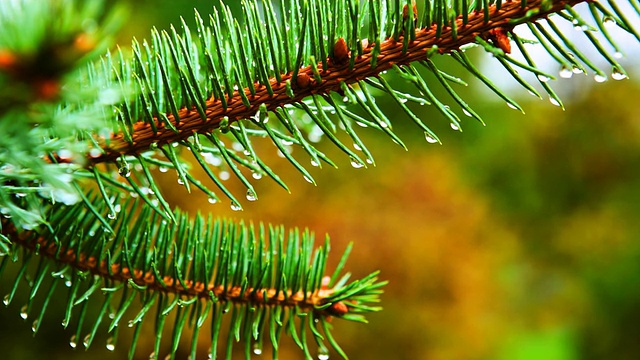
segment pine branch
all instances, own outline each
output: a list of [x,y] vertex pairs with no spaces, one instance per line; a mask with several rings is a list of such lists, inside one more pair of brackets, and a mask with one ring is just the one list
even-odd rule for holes
[[[525,2],[508,2],[500,6],[496,5],[489,6],[486,11],[489,15],[474,11],[466,20],[460,14],[453,25],[442,27],[435,24],[418,30],[405,47],[405,36],[387,38],[378,47],[375,43],[366,41],[361,55],[354,56],[353,64],[348,64],[352,53],[343,53],[340,58],[330,58],[324,70],[321,62],[269,79],[269,88],[260,82],[253,83],[254,92],[248,87],[241,90],[244,96],[240,97],[240,90],[236,90],[224,101],[214,98],[207,100],[204,109],[206,116],[204,120],[195,107],[179,109],[177,118],[169,113],[166,119],[154,118],[154,125],[144,122],[135,123],[131,132],[131,141],[127,140],[124,134],[114,134],[108,143],[103,144],[104,154],[90,159],[89,163],[113,162],[122,155],[135,155],[155,147],[184,140],[196,133],[207,133],[220,128],[220,123],[226,118],[225,126],[242,119],[252,118],[263,108],[272,111],[287,104],[298,103],[309,96],[341,91],[343,83],[349,85],[377,75],[396,66],[404,65],[427,59],[435,53],[443,54],[457,51],[466,45],[477,42],[477,36],[486,37],[495,29],[511,29],[520,22],[531,23],[584,1],[580,0],[556,1],[537,0]],[[334,46],[334,51],[342,46],[347,47],[343,40],[338,40]],[[321,81],[314,80],[318,70]],[[290,97],[288,85],[295,95]],[[375,66],[371,66],[375,54]],[[245,98],[249,100],[249,105],[245,104]]]

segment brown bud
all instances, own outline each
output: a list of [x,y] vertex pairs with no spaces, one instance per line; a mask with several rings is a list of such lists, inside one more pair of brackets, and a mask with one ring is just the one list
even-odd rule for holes
[[349,51],[346,42],[341,36],[334,45],[333,52],[333,62],[336,64],[342,64],[346,63],[349,58]]
[[344,302],[340,301],[340,302],[333,303],[329,308],[331,314],[337,316],[341,316],[347,314],[349,310],[347,306]]
[[487,37],[494,45],[502,50],[507,54],[510,54],[511,50],[510,40],[508,36],[508,31],[503,28],[500,27],[489,30],[489,34]]
[[299,73],[297,76],[296,82],[299,88],[305,88],[309,87],[311,81],[309,76],[305,73]]

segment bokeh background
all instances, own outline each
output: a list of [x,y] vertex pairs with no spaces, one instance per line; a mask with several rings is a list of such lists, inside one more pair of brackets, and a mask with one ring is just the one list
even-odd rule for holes
[[[370,325],[335,321],[335,335],[352,359],[493,359],[515,360],[640,359],[640,121],[637,53],[629,52],[624,60],[632,80],[595,82],[591,76],[575,75],[573,79],[551,82],[567,105],[565,111],[514,87],[514,96],[525,109],[526,116],[508,107],[447,59],[436,60],[440,67],[469,80],[470,86],[459,91],[487,122],[486,126],[463,118],[463,133],[455,132],[435,109],[426,106],[413,108],[440,135],[443,145],[427,144],[422,133],[402,114],[395,120],[394,128],[410,149],[406,152],[382,134],[361,128],[362,137],[375,156],[377,167],[353,170],[347,157],[326,141],[317,145],[339,165],[339,169],[310,169],[319,186],[308,185],[289,163],[277,156],[273,146],[260,146],[263,159],[286,181],[292,191],[290,195],[266,178],[256,182],[259,201],[244,204],[244,212],[233,212],[225,205],[212,205],[197,191],[187,197],[173,175],[168,173],[162,185],[173,204],[191,212],[210,212],[226,217],[312,229],[320,238],[329,233],[334,251],[332,266],[350,241],[356,244],[347,268],[359,277],[379,268],[382,278],[390,281],[383,296],[384,311],[369,316]],[[19,300],[8,308],[0,311],[0,342],[8,359],[119,359],[127,356],[127,333],[122,331],[115,355],[103,349],[104,338],[97,338],[89,351],[68,348],[70,333],[59,326],[60,311],[50,310],[36,339],[31,338],[30,323],[19,319]],[[212,1],[131,1],[132,15],[120,37],[121,44],[128,44],[132,36],[145,39],[151,26],[166,28],[182,16],[190,23],[194,6],[204,15],[211,11]],[[472,52],[488,75],[510,90],[498,62],[480,51]],[[281,359],[302,359],[301,352],[286,342]],[[382,95],[377,102],[392,114],[401,113]],[[240,196],[242,190],[232,177],[227,184]],[[139,359],[148,358],[148,353],[141,344]],[[6,292],[10,279],[4,278],[1,287]],[[151,331],[141,342],[153,342]],[[557,64],[546,67],[557,73]]]

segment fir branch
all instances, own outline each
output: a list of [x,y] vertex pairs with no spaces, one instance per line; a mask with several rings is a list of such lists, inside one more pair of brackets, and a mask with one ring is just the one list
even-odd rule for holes
[[[114,161],[124,155],[135,155],[155,147],[184,140],[196,133],[208,133],[220,127],[223,121],[225,127],[238,120],[252,118],[262,108],[272,111],[287,104],[299,103],[309,96],[342,91],[342,84],[354,84],[388,70],[395,65],[403,65],[427,59],[435,52],[442,54],[456,52],[463,46],[477,42],[477,36],[487,36],[493,29],[510,29],[519,23],[531,23],[580,3],[585,0],[566,0],[559,1],[536,0],[524,2],[515,1],[487,7],[486,13],[474,12],[467,16],[459,15],[454,24],[442,26],[435,25],[415,30],[415,35],[408,40],[401,34],[398,39],[391,37],[378,44],[365,41],[361,54],[355,56],[351,53],[344,55],[339,59],[329,59],[268,79],[267,83],[258,81],[241,90],[233,90],[225,100],[212,97],[200,109],[195,106],[179,109],[177,119],[175,115],[169,114],[162,119],[155,118],[152,122],[137,122],[133,124],[130,141],[125,134],[113,134],[107,143],[102,143],[104,154],[88,159],[91,164]],[[288,85],[292,88],[294,97],[288,90]],[[350,56],[352,64],[345,60]],[[316,79],[318,70],[321,79]]]

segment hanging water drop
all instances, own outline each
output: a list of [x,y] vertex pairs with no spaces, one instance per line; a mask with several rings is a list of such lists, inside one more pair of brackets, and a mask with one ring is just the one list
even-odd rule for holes
[[352,157],[351,160],[351,166],[354,168],[359,169],[357,168],[361,168],[365,165],[363,163]]
[[230,173],[227,171],[221,171],[219,174],[219,178],[224,181],[228,180],[230,177]]
[[317,358],[319,359],[317,360],[327,360],[329,359],[329,355],[326,351],[325,349],[325,352],[321,352],[319,353]]
[[38,321],[37,319],[33,321],[31,329],[34,334],[38,329]]
[[258,171],[254,171],[253,173],[252,171],[252,177],[257,180],[261,179],[263,175],[262,173]]
[[156,354],[157,353],[153,352],[149,355],[149,359],[156,359]]
[[91,334],[87,334],[83,340],[83,344],[85,348],[88,348],[90,344],[92,339],[91,338]]
[[309,183],[313,183],[312,177],[311,179],[309,176],[305,175],[303,176],[304,180],[305,180]]
[[246,197],[248,201],[253,201],[257,200],[257,196],[255,192],[253,190],[249,189],[248,189],[246,193]]
[[560,68],[559,75],[562,79],[563,78],[567,79],[572,77],[573,73],[572,69],[564,65]]
[[467,110],[463,108],[462,110],[465,115],[469,117],[472,117],[472,114]]
[[230,207],[232,208],[230,209],[234,211],[238,211],[242,210],[242,207],[240,206],[241,205],[235,202],[232,202]]
[[621,69],[617,67],[613,67],[612,73],[611,76],[614,80],[622,80],[627,78],[627,76]]
[[262,350],[259,344],[255,343],[257,344],[254,344],[253,349],[253,353],[256,355],[260,355],[262,354]]
[[357,151],[362,151],[362,148],[356,143],[353,144],[354,149],[359,150]]
[[10,299],[10,295],[8,294],[6,294],[3,299],[3,303],[6,307],[7,306],[9,305],[11,300]]
[[617,51],[613,54],[614,58],[619,59],[623,58],[623,53],[622,53],[618,51]]
[[210,197],[209,196],[208,201],[210,204],[214,204],[217,203],[217,199],[213,198],[214,197]]
[[451,121],[450,126],[454,131],[459,131],[460,129],[459,125],[453,122],[452,123]]
[[425,138],[428,143],[436,143],[438,142],[437,138],[436,138],[430,134],[426,132],[425,133]]
[[548,82],[550,79],[551,78],[545,75],[539,74],[537,76],[538,80],[544,83]]
[[577,66],[574,65],[572,68],[572,72],[575,74],[579,74],[583,73],[583,70]]
[[311,165],[314,167],[319,167],[320,164],[314,160],[311,160]]
[[135,323],[134,322],[133,320],[129,320],[127,326],[129,327],[133,327]]
[[512,109],[517,110],[519,109],[515,106],[515,105],[510,102],[507,102],[507,106]]
[[179,179],[178,177],[177,182],[179,185],[184,185],[184,181],[180,178]]
[[594,76],[594,80],[599,83],[602,83],[606,81],[607,79],[607,77],[605,75],[601,74],[597,74]]
[[556,98],[552,97],[550,97],[549,100],[551,103],[552,104],[556,106],[561,106],[561,104]]
[[165,173],[169,170],[168,168],[164,166],[160,166],[158,169],[161,173]]
[[112,220],[116,219],[116,214],[114,213],[108,213],[107,216],[110,220]]
[[118,171],[119,174],[124,177],[130,177],[131,173],[130,166],[128,163],[122,163],[119,168]]
[[613,17],[609,16],[604,16],[602,21],[605,26],[610,27],[615,25],[616,23],[615,19]]
[[116,350],[115,349],[115,345],[113,337],[109,337],[106,342],[106,346],[107,350],[112,351]]
[[27,310],[29,306],[25,305],[21,308],[20,313],[20,317],[24,320],[26,320],[28,316]]
[[74,335],[72,336],[71,336],[69,344],[72,348],[76,348],[77,347],[76,336]]
[[65,286],[67,287],[71,287],[72,283],[71,280],[67,279],[65,282]]

